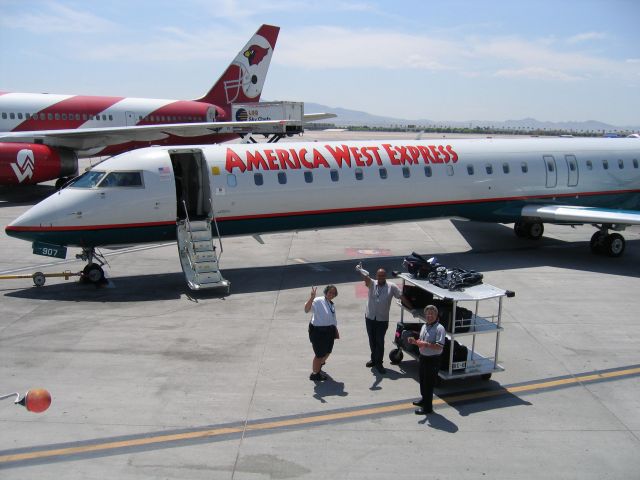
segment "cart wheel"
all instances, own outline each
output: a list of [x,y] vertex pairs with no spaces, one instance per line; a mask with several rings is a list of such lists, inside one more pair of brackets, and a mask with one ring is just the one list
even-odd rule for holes
[[35,272],[32,276],[33,281],[35,286],[40,287],[44,285],[46,281],[46,279],[45,275],[41,272]]
[[403,354],[402,350],[399,348],[392,350],[389,354],[389,359],[391,363],[392,364],[396,365],[400,363],[401,362],[403,358]]
[[481,379],[485,381],[487,381],[491,378],[492,374],[490,373],[485,374],[481,375]]

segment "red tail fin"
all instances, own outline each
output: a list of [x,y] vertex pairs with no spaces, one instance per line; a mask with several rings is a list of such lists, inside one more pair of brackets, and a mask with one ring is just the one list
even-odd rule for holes
[[259,102],[260,97],[280,28],[276,26],[262,25],[238,54],[220,78],[213,86],[206,95],[196,100],[216,105],[229,112],[231,103]]

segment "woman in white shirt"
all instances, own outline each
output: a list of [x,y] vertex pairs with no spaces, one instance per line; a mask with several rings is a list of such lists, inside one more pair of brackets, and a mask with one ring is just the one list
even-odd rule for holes
[[314,350],[314,356],[312,364],[312,373],[309,378],[313,381],[323,381],[327,379],[327,375],[321,369],[332,351],[335,339],[339,338],[339,334],[337,326],[335,307],[333,300],[338,294],[337,288],[333,285],[329,285],[324,288],[324,297],[316,297],[317,286],[312,287],[310,297],[305,304],[304,309],[305,313],[312,311],[312,317],[309,326],[309,338]]

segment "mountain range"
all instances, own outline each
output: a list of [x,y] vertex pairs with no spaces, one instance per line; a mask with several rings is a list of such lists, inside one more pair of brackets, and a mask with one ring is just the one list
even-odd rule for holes
[[516,130],[562,130],[578,132],[593,132],[640,131],[640,126],[616,126],[593,120],[585,121],[571,121],[557,122],[541,121],[531,118],[501,121],[484,121],[480,120],[458,121],[435,121],[428,119],[411,120],[392,117],[373,115],[366,112],[336,107],[331,107],[317,103],[305,102],[305,112],[311,113],[320,112],[337,114],[337,118],[327,121],[338,126],[367,126],[374,127],[397,126],[404,127],[411,125],[428,127],[435,126],[462,128],[491,127],[495,129]]

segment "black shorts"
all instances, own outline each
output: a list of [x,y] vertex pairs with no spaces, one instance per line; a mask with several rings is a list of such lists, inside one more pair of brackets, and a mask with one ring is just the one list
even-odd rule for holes
[[336,330],[336,326],[320,326],[320,327],[309,324],[309,338],[312,345],[315,356],[321,358],[331,353],[334,345]]

